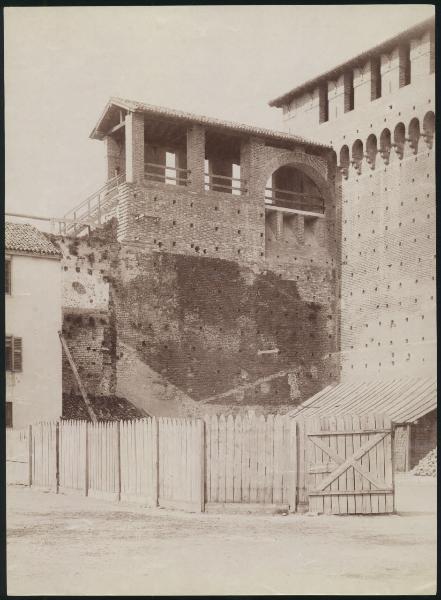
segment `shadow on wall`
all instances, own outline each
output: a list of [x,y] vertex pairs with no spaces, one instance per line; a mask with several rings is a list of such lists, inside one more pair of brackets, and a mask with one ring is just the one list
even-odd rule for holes
[[[304,301],[300,296],[295,282],[283,280],[271,272],[256,273],[233,262],[222,260],[166,254],[152,254],[137,252],[135,269],[132,265],[129,273],[125,272],[124,261],[120,260],[120,275],[114,278],[113,296],[115,307],[118,341],[134,349],[139,359],[184,396],[199,401],[209,398],[211,403],[225,403],[225,399],[216,400],[216,396],[239,387],[236,401],[248,405],[261,405],[268,408],[299,403],[327,385],[335,375],[330,366],[335,338],[329,334],[329,319],[333,319],[329,306]],[[130,361],[124,361],[124,349],[121,345],[118,356],[118,386],[130,378]],[[247,384],[283,371],[286,376],[271,378],[254,387]]]

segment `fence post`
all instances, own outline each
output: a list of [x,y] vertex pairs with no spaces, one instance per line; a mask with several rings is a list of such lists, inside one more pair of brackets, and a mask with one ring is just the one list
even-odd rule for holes
[[117,422],[117,485],[118,497],[118,501],[121,501],[121,422],[119,419]]
[[89,484],[89,456],[88,447],[89,443],[88,434],[88,423],[86,420],[85,425],[85,479],[84,483],[85,487],[85,496],[88,496]]
[[205,421],[202,419],[198,419],[198,427],[200,434],[199,436],[200,440],[200,508],[201,512],[205,512]]
[[59,465],[60,462],[59,457],[59,421],[57,421],[56,424],[56,430],[55,435],[56,433],[55,444],[55,459],[56,475],[55,473],[56,481],[56,492],[58,495],[59,491],[60,470]]
[[153,498],[152,498],[154,506],[159,506],[159,418],[155,417],[152,417],[152,434],[153,438],[152,442],[154,455],[153,460]]
[[28,482],[30,488],[32,485],[32,462],[33,458],[32,447],[32,425],[29,425],[28,432],[28,439],[29,447],[28,445],[29,465]]

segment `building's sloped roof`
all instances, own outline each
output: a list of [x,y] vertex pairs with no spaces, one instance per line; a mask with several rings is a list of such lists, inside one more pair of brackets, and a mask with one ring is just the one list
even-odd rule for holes
[[327,80],[332,80],[339,76],[345,69],[358,66],[364,61],[370,58],[389,51],[394,46],[407,41],[412,37],[420,35],[426,30],[434,26],[435,18],[431,17],[376,46],[340,64],[332,69],[313,78],[295,87],[289,91],[274,99],[269,102],[269,106],[277,107],[281,107],[291,101],[293,98]]
[[[112,421],[119,420],[144,418],[150,416],[144,411],[142,411],[125,398],[114,396],[93,396],[89,395],[89,401],[98,420]],[[62,415],[63,419],[74,419],[89,420],[89,415],[83,398],[79,395],[75,395],[63,394]]]
[[437,378],[402,378],[393,380],[379,380],[363,383],[344,383],[327,387],[288,413],[293,418],[299,417],[306,418],[323,415],[332,415],[378,413],[387,414],[394,423],[411,423],[437,408]]
[[34,255],[45,256],[62,257],[61,251],[48,239],[44,233],[40,231],[35,227],[27,223],[17,223],[5,222],[5,250],[13,252],[28,253]]
[[111,97],[104,110],[98,122],[89,136],[93,139],[102,139],[106,132],[101,130],[101,125],[111,107],[114,106],[135,112],[142,112],[153,116],[164,117],[169,117],[181,121],[189,123],[194,123],[226,129],[233,130],[246,134],[275,140],[293,142],[314,147],[329,148],[327,145],[287,133],[274,131],[269,129],[199,115],[165,107],[157,106],[141,102],[115,97]]

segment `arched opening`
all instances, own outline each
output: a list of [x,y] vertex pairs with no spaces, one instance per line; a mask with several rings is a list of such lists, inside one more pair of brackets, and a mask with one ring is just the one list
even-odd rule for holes
[[366,159],[371,168],[375,168],[375,163],[377,152],[377,140],[376,135],[372,134],[368,136],[366,143]]
[[434,136],[435,128],[435,117],[434,112],[430,111],[424,116],[423,122],[423,137],[428,147],[432,148]]
[[361,140],[358,139],[354,141],[352,148],[352,158],[351,163],[357,170],[359,173],[361,170],[361,166],[363,158],[363,144]]
[[380,136],[380,154],[384,161],[386,165],[389,163],[391,144],[391,133],[389,129],[385,128],[382,132]]
[[349,147],[346,145],[342,146],[342,147],[340,151],[339,160],[339,167],[342,174],[346,179],[348,176],[350,161]]
[[418,145],[420,137],[420,126],[418,118],[413,118],[410,122],[408,132],[409,130],[409,135],[408,139],[410,148],[412,148],[413,152],[417,155],[418,149]]
[[404,153],[405,135],[405,125],[401,122],[396,125],[394,132],[394,141],[393,146],[397,154],[401,159]]
[[290,165],[286,165],[277,169],[267,181],[265,193],[265,202],[279,207],[308,212],[319,213],[324,214],[324,203],[323,198],[315,182],[302,171]]

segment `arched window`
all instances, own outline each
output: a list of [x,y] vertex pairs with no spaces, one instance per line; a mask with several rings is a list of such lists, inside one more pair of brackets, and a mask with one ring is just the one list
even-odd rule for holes
[[423,120],[423,136],[426,143],[429,148],[432,148],[434,136],[435,128],[435,116],[433,112],[429,111],[425,116]]
[[354,141],[352,148],[352,158],[351,162],[357,170],[359,173],[361,170],[361,166],[363,158],[363,144],[361,140],[358,139]]
[[405,125],[401,122],[396,125],[394,132],[394,143],[392,144],[396,152],[400,159],[402,158],[404,153],[405,135]]
[[410,149],[411,147],[415,155],[418,151],[418,146],[420,135],[420,126],[418,118],[413,118],[410,122],[408,132],[409,130],[409,136],[408,138]]
[[366,143],[366,158],[369,165],[373,168],[375,167],[375,163],[377,152],[377,140],[376,135],[372,134],[368,136]]
[[391,133],[389,129],[385,128],[382,132],[380,136],[380,154],[386,164],[388,164],[390,155],[391,143]]
[[286,165],[278,168],[272,175],[271,180],[267,181],[265,199],[266,203],[285,208],[324,214],[324,200],[315,182],[302,171],[290,165]]

